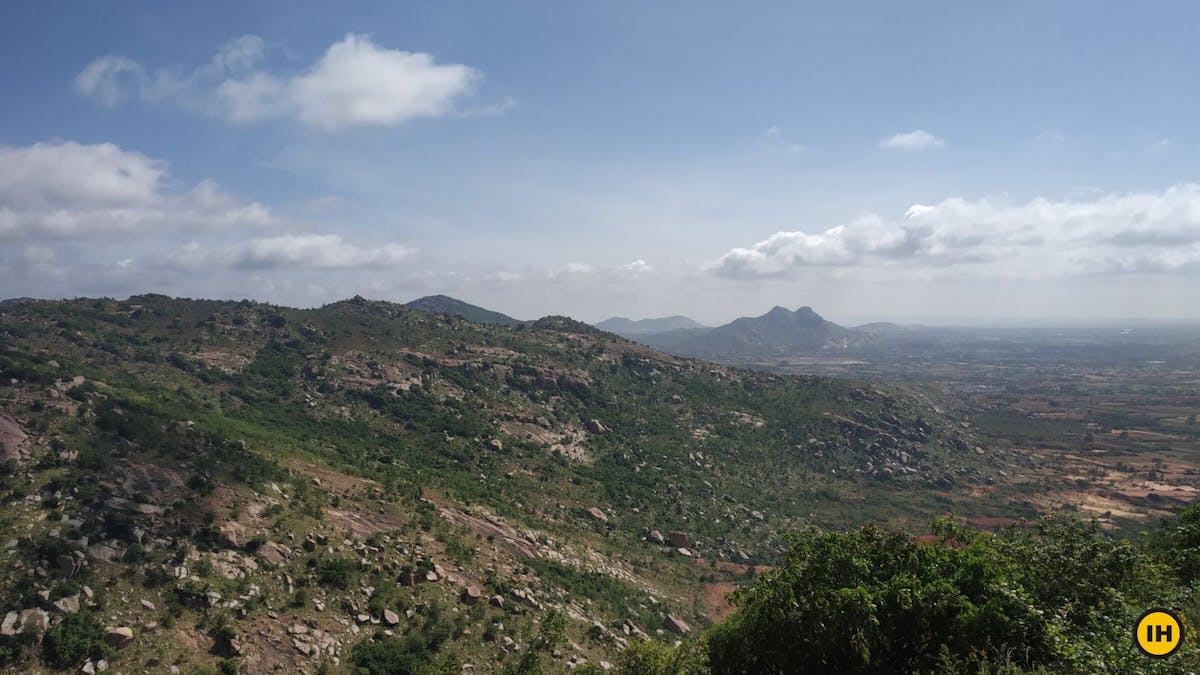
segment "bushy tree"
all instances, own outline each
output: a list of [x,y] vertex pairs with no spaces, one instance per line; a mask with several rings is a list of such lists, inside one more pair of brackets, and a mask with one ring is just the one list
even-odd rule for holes
[[935,524],[938,541],[921,543],[904,533],[869,527],[850,533],[806,533],[797,536],[783,564],[735,594],[738,611],[708,635],[708,656],[714,673],[867,672],[940,672],[959,669],[1044,668],[1073,672],[1168,671],[1195,657],[1194,637],[1171,664],[1150,661],[1135,651],[1129,634],[1135,619],[1148,605],[1175,605],[1181,598],[1170,568],[1136,545],[1107,536],[1096,524],[1050,519],[1032,527],[1012,528],[999,535],[970,531],[946,519]]

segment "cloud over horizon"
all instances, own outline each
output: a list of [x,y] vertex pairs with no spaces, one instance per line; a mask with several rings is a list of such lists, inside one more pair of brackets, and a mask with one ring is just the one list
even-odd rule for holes
[[713,274],[732,279],[786,277],[807,268],[896,266],[905,268],[967,266],[979,272],[1002,275],[1046,276],[1092,274],[1105,271],[1177,273],[1195,271],[1200,264],[1200,184],[1184,183],[1154,192],[1111,193],[1084,200],[1056,200],[1038,198],[1015,204],[1003,199],[987,198],[971,200],[953,196],[933,205],[912,205],[901,219],[888,220],[874,213],[819,232],[781,231],[748,247],[733,248],[708,267]]

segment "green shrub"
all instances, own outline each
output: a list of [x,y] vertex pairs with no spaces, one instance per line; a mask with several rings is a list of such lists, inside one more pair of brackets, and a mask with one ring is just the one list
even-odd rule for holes
[[329,558],[320,562],[318,568],[318,579],[319,583],[341,589],[349,588],[359,572],[359,567],[356,561],[345,558]]
[[677,647],[650,640],[634,640],[616,661],[620,673],[624,675],[702,675],[709,672],[704,645],[696,642],[686,642]]
[[49,667],[57,669],[66,669],[75,667],[88,658],[102,658],[106,653],[107,647],[103,640],[104,633],[102,627],[93,614],[89,612],[81,612],[73,614],[66,614],[60,623],[49,628],[43,638],[42,645],[42,659]]
[[354,647],[350,658],[356,668],[355,672],[364,675],[409,675],[423,672],[432,661],[432,655],[425,641],[418,635],[410,634],[401,639],[371,640],[360,643]]

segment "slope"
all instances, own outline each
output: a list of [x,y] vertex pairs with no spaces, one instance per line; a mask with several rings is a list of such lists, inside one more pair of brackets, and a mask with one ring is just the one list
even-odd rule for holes
[[[773,563],[786,548],[784,533],[813,526],[837,527],[907,516],[922,518],[947,507],[927,492],[983,479],[999,456],[969,452],[974,439],[921,391],[878,388],[822,379],[780,377],[667,356],[560,316],[513,327],[491,326],[357,298],[312,310],[147,295],[128,299],[20,303],[0,312],[0,411],[13,420],[24,448],[6,466],[0,491],[8,506],[0,523],[3,602],[14,613],[4,640],[71,627],[88,649],[63,657],[74,666],[102,655],[129,669],[153,662],[191,669],[237,659],[253,672],[354,663],[377,644],[438,664],[509,663],[554,616],[566,618],[564,661],[612,659],[633,633],[708,624],[705,583],[738,580],[728,561]],[[15,647],[4,655],[16,672],[58,653]],[[116,629],[105,642],[100,620]]]

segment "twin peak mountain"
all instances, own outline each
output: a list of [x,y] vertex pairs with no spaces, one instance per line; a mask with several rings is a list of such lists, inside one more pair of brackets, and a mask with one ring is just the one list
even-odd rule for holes
[[[874,331],[844,327],[826,320],[807,305],[793,311],[779,305],[758,317],[743,317],[717,327],[705,326],[685,316],[674,316],[636,320],[617,316],[597,323],[595,327],[672,354],[728,362],[755,360],[763,358],[846,351],[869,345],[877,335]],[[477,322],[504,325],[515,325],[525,322],[446,296],[431,296],[408,303],[409,308],[457,315]]]

